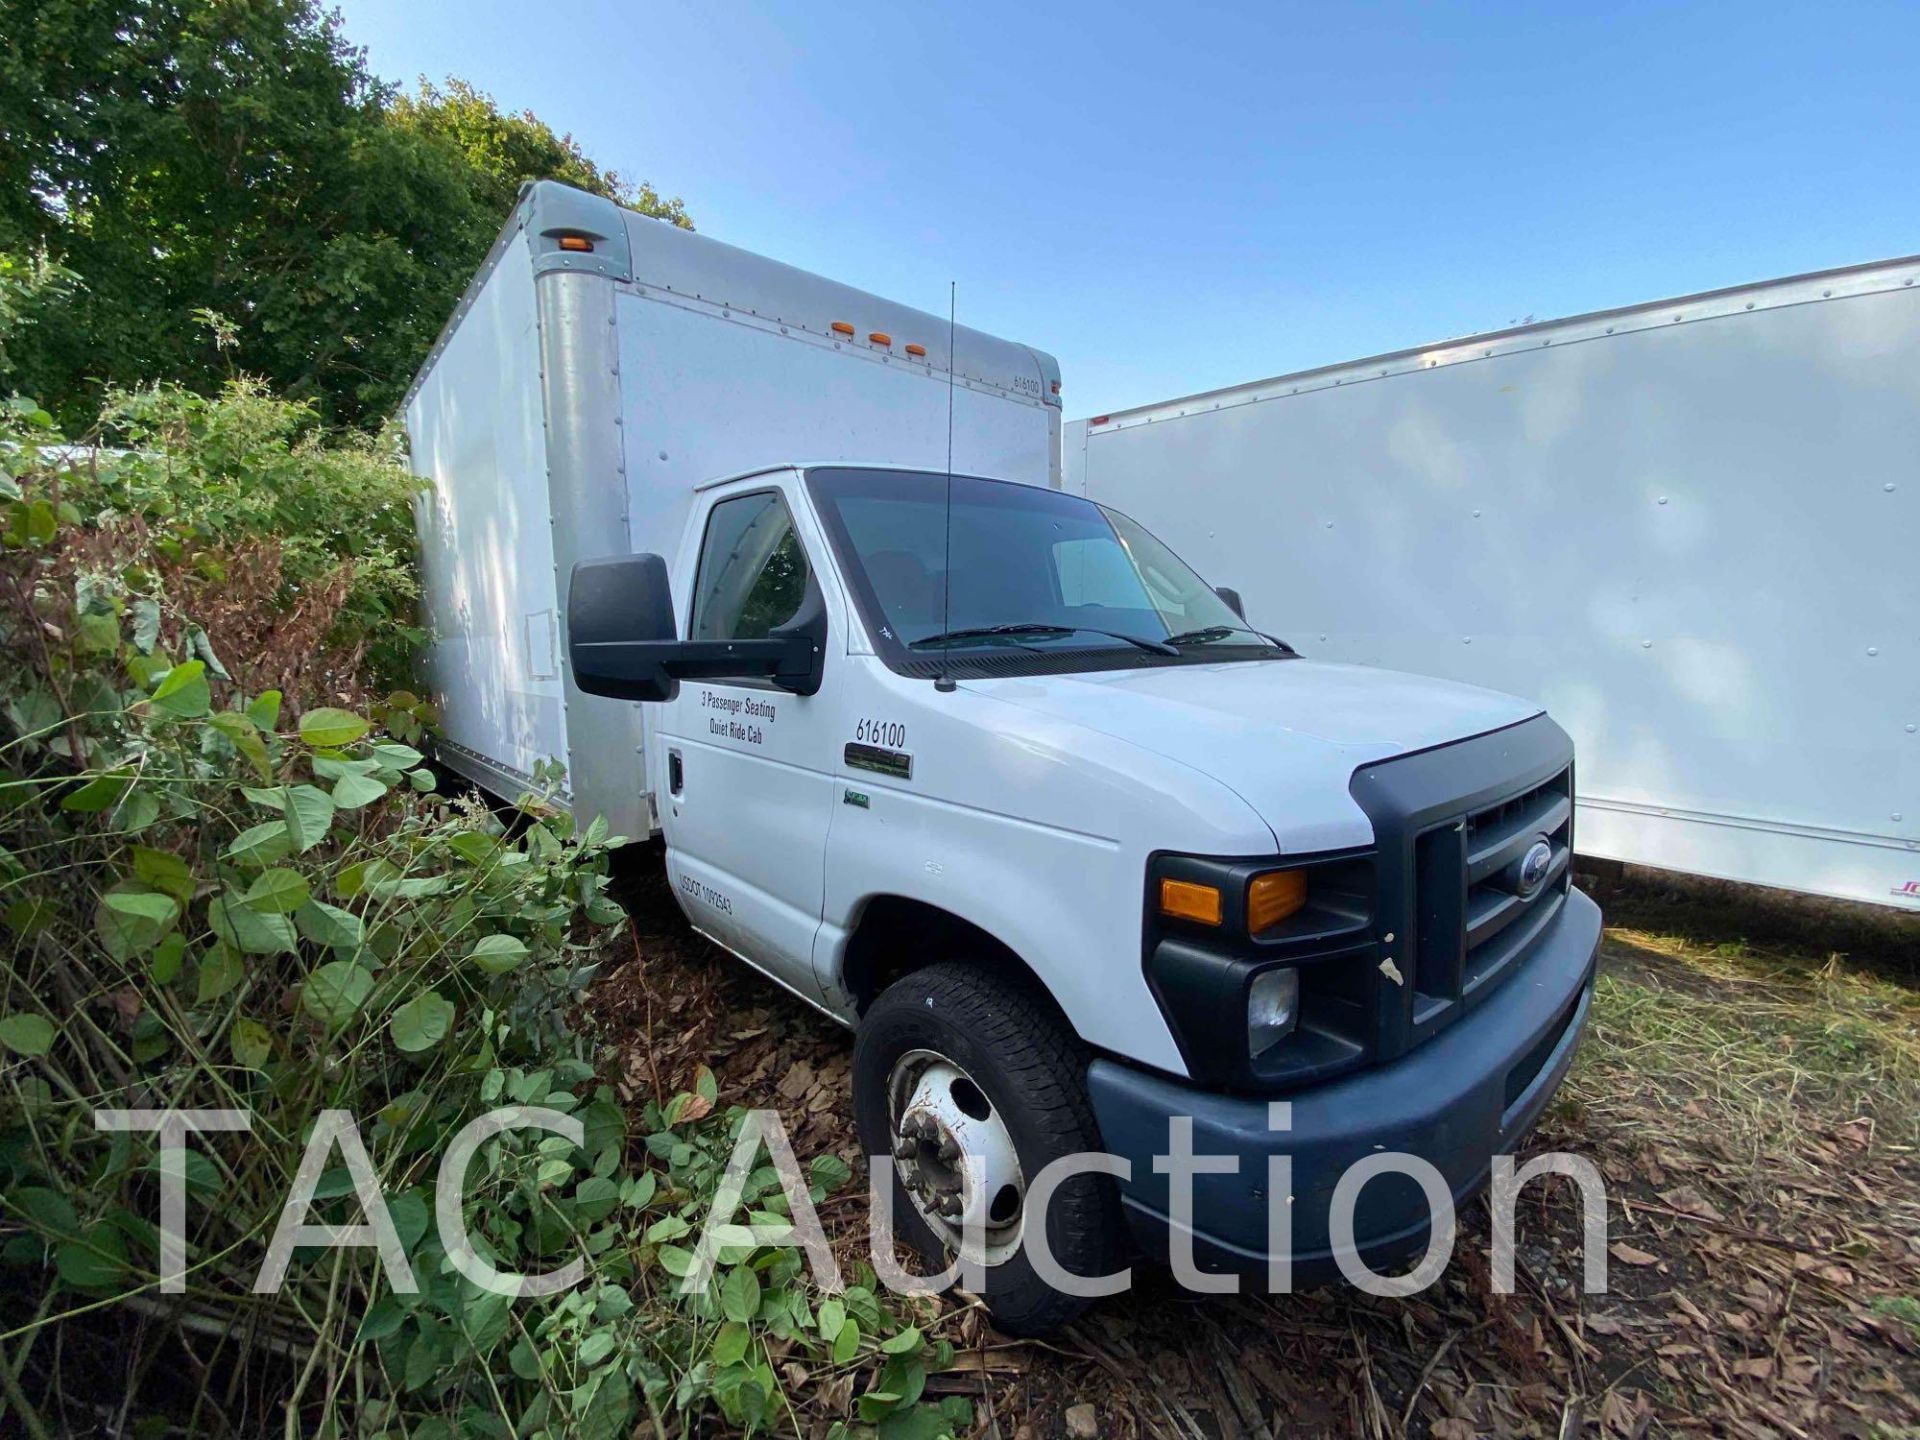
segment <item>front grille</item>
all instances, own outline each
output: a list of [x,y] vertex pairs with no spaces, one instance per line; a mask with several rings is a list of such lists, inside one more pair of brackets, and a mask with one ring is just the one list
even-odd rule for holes
[[[1414,872],[1414,998],[1412,1022],[1417,1039],[1461,1002],[1470,1002],[1508,972],[1548,926],[1564,902],[1571,851],[1571,768],[1528,790],[1427,829],[1416,837]],[[1523,894],[1515,873],[1528,851],[1543,838],[1552,850],[1547,872],[1532,890]]]
[[[1356,773],[1352,792],[1373,823],[1379,843],[1381,937],[1405,984],[1382,989],[1374,1054],[1383,1060],[1402,1053],[1466,1012],[1520,966],[1566,903],[1573,841],[1573,772],[1571,746],[1560,729],[1544,716],[1500,732],[1365,768]],[[1531,888],[1519,882],[1520,862],[1541,839],[1550,847],[1545,872]]]

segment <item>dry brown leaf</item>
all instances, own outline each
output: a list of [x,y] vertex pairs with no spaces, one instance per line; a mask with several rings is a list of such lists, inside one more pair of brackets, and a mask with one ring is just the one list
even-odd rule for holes
[[1624,1242],[1616,1242],[1609,1247],[1609,1253],[1621,1263],[1636,1266],[1650,1266],[1660,1264],[1659,1257]]

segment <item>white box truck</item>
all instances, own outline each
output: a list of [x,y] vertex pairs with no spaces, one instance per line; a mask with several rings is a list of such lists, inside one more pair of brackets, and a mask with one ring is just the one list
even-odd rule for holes
[[1573,735],[1581,757],[1579,828],[1584,855],[1920,911],[1920,257],[1814,274],[1505,330],[1114,412],[1066,428],[1067,489],[1134,514],[1200,569],[1243,586],[1249,615],[1319,657],[1443,676],[1538,698]]
[[[981,1286],[1003,1327],[1045,1330],[1078,1308],[1034,1265],[1033,1234],[1072,1275],[1104,1276],[1128,1237],[1220,1269],[1262,1273],[1279,1244],[1302,1282],[1337,1267],[1335,1185],[1351,1164],[1391,1150],[1421,1157],[1461,1196],[1529,1129],[1570,1063],[1590,1002],[1599,912],[1571,883],[1573,747],[1536,704],[1467,686],[1297,658],[1135,522],[1059,488],[1057,370],[1039,351],[961,330],[948,369],[947,323],[548,184],[530,187],[408,398],[414,464],[432,487],[420,511],[448,765],[510,794],[543,756],[565,757],[571,806],[643,837],[659,829],[676,897],[697,930],[855,1030],[855,1119],[868,1152],[893,1156],[899,1230],[935,1263],[955,1249],[985,1268]],[[1363,1187],[1342,1252],[1374,1264],[1421,1248],[1431,1227],[1422,1185],[1392,1174]],[[1184,1184],[1155,1163],[1186,1116],[1194,1149],[1233,1160]],[[1121,1174],[1075,1173],[1042,1204],[1052,1163],[1088,1151],[1115,1155]],[[1291,1156],[1291,1194],[1270,1196],[1270,1157]]]

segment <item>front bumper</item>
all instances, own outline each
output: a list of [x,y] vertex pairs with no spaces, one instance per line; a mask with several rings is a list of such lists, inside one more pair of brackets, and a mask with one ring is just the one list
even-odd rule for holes
[[[1292,1253],[1295,1284],[1315,1284],[1338,1273],[1328,1226],[1333,1190],[1353,1163],[1381,1151],[1414,1154],[1435,1165],[1458,1203],[1483,1184],[1494,1155],[1513,1151],[1540,1115],[1571,1063],[1590,1005],[1602,917],[1592,901],[1575,889],[1522,967],[1468,1015],[1394,1062],[1291,1093],[1291,1129],[1270,1130],[1268,1099],[1215,1093],[1104,1058],[1091,1064],[1087,1081],[1106,1150],[1131,1162],[1131,1174],[1121,1187],[1128,1220],[1144,1250],[1164,1257],[1170,1228],[1168,1176],[1153,1172],[1153,1157],[1169,1153],[1169,1118],[1192,1116],[1194,1153],[1237,1157],[1236,1172],[1193,1176],[1192,1233],[1197,1264],[1216,1272],[1263,1273],[1268,1259],[1268,1157],[1292,1156]],[[1369,1266],[1379,1269],[1424,1248],[1430,1223],[1425,1193],[1411,1177],[1390,1171],[1367,1182],[1353,1211],[1355,1250]]]

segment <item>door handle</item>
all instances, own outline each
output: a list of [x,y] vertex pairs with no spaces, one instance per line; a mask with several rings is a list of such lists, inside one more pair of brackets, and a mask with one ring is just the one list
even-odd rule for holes
[[669,793],[676,797],[682,794],[684,783],[683,763],[681,753],[674,749],[669,749],[667,760]]

